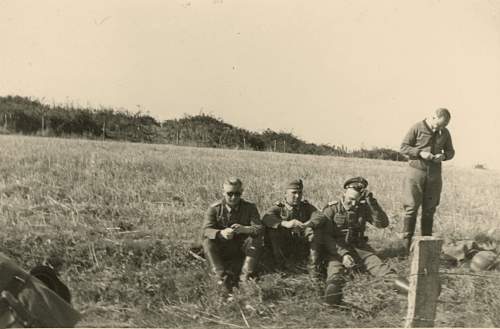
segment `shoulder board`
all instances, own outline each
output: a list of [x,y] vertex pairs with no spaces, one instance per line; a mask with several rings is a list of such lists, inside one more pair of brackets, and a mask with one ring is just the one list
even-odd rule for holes
[[333,206],[338,204],[340,202],[336,201],[330,201],[329,203],[328,201],[328,206]]
[[301,201],[303,202],[301,203],[305,204],[309,204],[308,200],[305,199]]
[[280,201],[276,201],[275,204],[275,206],[282,207],[284,207],[284,203],[283,203]]
[[210,205],[210,207],[216,207],[222,204],[222,201],[220,200],[218,201],[217,201]]

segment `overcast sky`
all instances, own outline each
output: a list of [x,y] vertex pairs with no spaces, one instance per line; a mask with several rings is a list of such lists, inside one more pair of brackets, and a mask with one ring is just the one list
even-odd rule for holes
[[290,131],[309,142],[343,144],[351,148],[379,146],[397,149],[407,129],[437,107],[447,107],[453,112],[450,127],[457,153],[455,165],[482,163],[500,168],[499,133],[500,117],[500,0],[388,0],[384,1],[334,0],[325,1],[261,0],[236,1],[222,0],[193,1],[189,0],[153,1],[142,0],[48,1],[0,0],[0,93],[35,97],[49,103],[69,103],[147,111],[158,119],[178,118],[185,114],[210,113],[234,125],[257,131],[268,129]]

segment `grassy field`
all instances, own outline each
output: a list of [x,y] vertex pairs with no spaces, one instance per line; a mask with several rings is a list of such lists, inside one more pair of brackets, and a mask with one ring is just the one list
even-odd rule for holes
[[[89,327],[179,327],[212,326],[243,327],[250,326],[270,328],[295,327],[397,327],[403,325],[406,312],[406,299],[395,294],[384,282],[362,275],[347,285],[345,299],[356,307],[348,309],[333,309],[322,303],[314,286],[303,273],[284,278],[276,274],[264,274],[259,282],[238,293],[234,301],[228,303],[216,290],[205,262],[191,256],[188,251],[190,246],[198,241],[202,219],[208,205],[221,197],[221,183],[227,176],[240,176],[245,185],[244,198],[257,203],[261,212],[282,198],[284,181],[301,176],[305,183],[305,197],[318,208],[340,196],[342,182],[350,176],[361,175],[367,178],[369,186],[392,220],[390,226],[383,230],[369,229],[368,234],[374,247],[387,251],[396,248],[401,227],[401,190],[406,164],[383,161],[215,149],[11,136],[0,136],[0,216],[2,251],[28,269],[50,255],[64,258],[63,280],[72,288],[75,307],[85,315],[79,325]],[[435,225],[436,234],[451,239],[469,238],[499,226],[500,172],[455,168],[447,164],[444,170],[444,190]],[[435,326],[458,327],[500,327],[499,273],[490,272],[488,278],[465,275],[443,275],[443,289]],[[407,271],[407,260],[389,256],[387,260],[403,273]],[[468,273],[466,269],[443,268],[454,273]]]

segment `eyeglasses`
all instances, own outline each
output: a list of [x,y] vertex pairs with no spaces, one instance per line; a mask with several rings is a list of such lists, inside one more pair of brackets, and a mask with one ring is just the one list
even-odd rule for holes
[[351,188],[359,192],[362,192],[365,188],[364,186],[360,185],[351,185],[346,188]]
[[234,197],[240,197],[242,193],[240,192],[226,192],[226,195],[230,197],[236,196]]

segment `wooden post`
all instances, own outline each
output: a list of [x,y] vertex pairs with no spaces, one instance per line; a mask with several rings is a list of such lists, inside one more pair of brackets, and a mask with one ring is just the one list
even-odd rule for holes
[[436,311],[437,301],[440,289],[439,266],[439,259],[443,240],[429,236],[417,237],[412,245],[413,251],[411,256],[408,299],[408,309],[405,327],[433,327]]

